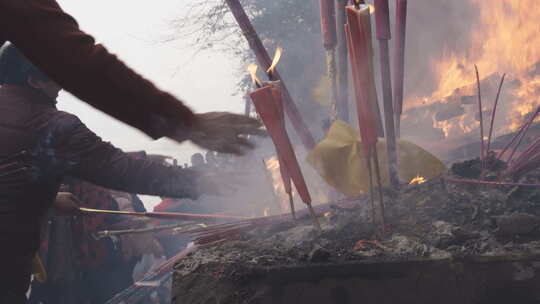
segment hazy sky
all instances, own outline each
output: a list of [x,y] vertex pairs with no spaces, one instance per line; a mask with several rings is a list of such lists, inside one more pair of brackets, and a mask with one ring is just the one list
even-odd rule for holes
[[[174,29],[171,21],[184,14],[187,1],[170,0],[148,1],[118,0],[58,0],[63,8],[77,19],[82,29],[92,35],[130,66],[165,90],[184,100],[195,112],[222,111],[242,112],[244,107],[242,96],[232,96],[237,78],[236,72],[240,63],[232,58],[216,52],[206,52],[195,54],[195,50],[191,49],[188,41],[162,42]],[[176,157],[180,163],[189,163],[190,155],[197,151],[196,147],[188,143],[180,145],[167,140],[153,141],[142,133],[97,111],[64,92],[59,97],[59,108],[77,115],[92,130],[104,139],[127,151],[145,150],[150,153],[158,153]],[[142,197],[148,209],[160,200],[156,198]]]

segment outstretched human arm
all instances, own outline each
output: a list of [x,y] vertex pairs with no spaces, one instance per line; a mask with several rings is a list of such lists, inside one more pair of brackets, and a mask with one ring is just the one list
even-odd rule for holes
[[114,55],[108,52],[104,46],[95,43],[94,38],[80,30],[74,18],[64,12],[55,0],[1,0],[0,5],[0,45],[5,40],[9,40],[46,74],[68,91],[87,103],[140,130],[154,138],[168,137],[178,141],[191,140],[202,147],[221,152],[241,153],[252,145],[239,135],[260,133],[260,125],[255,120],[240,115],[228,113],[213,113],[195,114],[179,100],[168,93],[160,90],[147,80],[128,67]]
[[95,44],[94,38],[80,30],[74,18],[64,12],[55,0],[2,0],[0,4],[1,37],[10,41],[47,75],[53,79],[65,89],[84,101],[116,118],[141,130],[153,138],[169,136],[181,129],[187,130],[192,126],[195,116],[182,102],[165,92],[159,90],[150,82],[132,70],[116,57],[110,53],[101,44]]
[[58,157],[70,165],[67,173],[76,177],[107,188],[126,192],[180,198],[189,198],[196,199],[200,194],[214,191],[205,177],[192,170],[175,167],[171,167],[152,161],[147,158],[136,158],[118,149],[109,143],[103,141],[83,124],[76,116],[63,112],[58,112],[54,115],[55,127],[53,131],[54,147]]

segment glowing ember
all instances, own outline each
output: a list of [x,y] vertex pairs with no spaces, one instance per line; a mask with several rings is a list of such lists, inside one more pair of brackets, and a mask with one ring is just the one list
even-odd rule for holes
[[409,184],[411,185],[416,184],[422,184],[426,182],[426,179],[425,178],[418,175],[416,177],[411,180]]
[[330,212],[326,212],[325,214],[324,212],[324,217],[329,217],[333,214]]
[[268,68],[267,73],[272,73],[279,62],[280,59],[282,54],[283,50],[281,47],[277,47],[271,66]]
[[253,84],[256,84],[257,86],[261,86],[261,82],[256,75],[256,74],[258,67],[256,64],[250,64],[247,68],[247,70],[250,74]]

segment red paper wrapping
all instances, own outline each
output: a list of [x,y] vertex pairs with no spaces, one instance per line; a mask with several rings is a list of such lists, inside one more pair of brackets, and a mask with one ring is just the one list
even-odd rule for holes
[[377,129],[376,118],[379,115],[373,111],[373,102],[377,102],[373,95],[374,89],[374,84],[373,73],[370,61],[372,57],[372,52],[370,39],[369,12],[367,8],[359,11],[352,6],[346,7],[348,23],[345,27],[350,57],[351,67],[355,91],[358,118],[361,137],[367,154],[369,149],[375,145],[377,141]]
[[321,27],[321,31],[323,38],[323,42],[325,49],[332,49],[336,46],[337,42],[336,34],[335,7],[334,0],[320,0]]
[[311,199],[308,188],[303,176],[293,148],[285,128],[284,123],[280,109],[282,108],[282,99],[278,89],[273,85],[268,85],[250,93],[250,96],[255,106],[257,112],[261,118],[276,148],[278,157],[282,160],[289,175],[297,190],[299,195],[304,203],[311,204]]
[[391,38],[390,24],[389,11],[389,5],[388,0],[374,0],[375,7],[376,31],[377,39],[382,40],[390,40]]
[[394,109],[395,115],[401,115],[403,107],[404,77],[405,46],[406,36],[407,1],[408,0],[396,0],[396,25],[395,32],[394,65]]
[[[271,82],[273,99],[279,114],[281,118],[281,126],[285,131],[285,120],[283,104],[280,100],[281,100],[281,93],[280,82]],[[289,174],[284,161],[280,155],[278,155],[280,173],[284,187],[285,192],[288,194],[292,193],[292,189],[291,178]]]

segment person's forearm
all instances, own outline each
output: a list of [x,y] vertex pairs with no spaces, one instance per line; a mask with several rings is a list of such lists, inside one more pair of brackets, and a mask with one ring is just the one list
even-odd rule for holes
[[[92,165],[87,166],[83,165],[79,171],[79,176],[96,184],[104,187],[131,193],[143,194],[177,198],[188,198],[195,199],[200,195],[197,186],[197,172],[187,169],[182,169],[178,167],[169,167],[146,160],[136,159],[127,156],[122,152],[118,150],[113,157],[105,157],[101,163],[97,161],[84,161]],[[96,155],[104,155],[96,151]]]
[[[96,45],[93,38],[80,30],[75,20],[64,12],[54,0],[7,0],[0,3],[0,23],[4,37],[13,43],[35,64],[65,89],[84,101],[118,119],[141,130],[153,138],[157,138],[174,135],[176,140],[186,139],[195,119],[193,112],[173,96],[156,88],[152,83],[140,76],[100,45]],[[179,130],[183,130],[186,134],[178,134]]]

